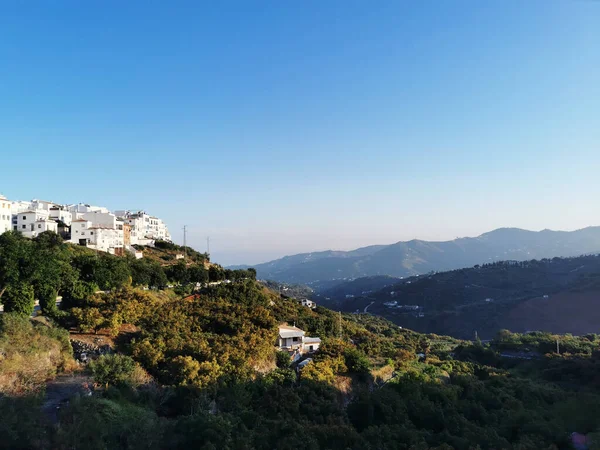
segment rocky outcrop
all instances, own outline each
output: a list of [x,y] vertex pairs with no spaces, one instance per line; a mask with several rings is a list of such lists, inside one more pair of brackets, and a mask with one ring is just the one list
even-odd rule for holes
[[109,354],[113,352],[112,348],[106,344],[102,345],[101,340],[102,339],[98,339],[98,343],[94,344],[82,341],[75,339],[70,340],[73,350],[73,355],[76,360],[83,363],[86,363],[93,359],[95,359],[101,355],[105,354]]

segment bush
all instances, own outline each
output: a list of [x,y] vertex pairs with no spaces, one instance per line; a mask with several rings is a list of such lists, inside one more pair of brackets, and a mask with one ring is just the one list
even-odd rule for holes
[[370,363],[368,358],[361,352],[355,348],[348,348],[344,353],[345,363],[347,367],[350,372],[363,373],[367,373],[370,369]]
[[35,300],[34,299],[34,291],[32,286],[28,284],[20,284],[16,286],[9,286],[6,290],[2,298],[5,308],[4,308],[6,312],[12,312],[24,315],[29,316],[33,313]]
[[277,351],[276,354],[276,363],[277,367],[281,369],[285,369],[289,367],[291,362],[291,361],[290,357],[288,353],[284,351]]
[[132,386],[143,384],[149,380],[149,378],[133,359],[128,356],[116,354],[114,355],[104,355],[92,362],[88,366],[92,373],[96,382],[101,384],[119,386],[127,385]]

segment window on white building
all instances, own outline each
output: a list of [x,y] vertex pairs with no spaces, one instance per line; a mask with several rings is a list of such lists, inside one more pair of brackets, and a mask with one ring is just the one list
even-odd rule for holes
[[24,225],[26,224],[22,225],[22,229],[26,229],[26,225]]

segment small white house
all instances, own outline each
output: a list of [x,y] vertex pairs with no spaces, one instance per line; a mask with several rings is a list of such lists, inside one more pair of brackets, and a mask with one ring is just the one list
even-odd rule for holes
[[304,331],[294,326],[284,325],[279,325],[279,334],[277,346],[281,350],[305,352],[310,352],[318,350],[321,342],[321,339],[317,337],[306,337]]
[[91,226],[91,222],[87,220],[83,219],[77,219],[72,221],[71,228],[71,238],[70,242],[82,245],[87,245],[90,241],[90,234],[88,230]]
[[15,215],[16,216],[13,220],[13,229],[22,233],[26,237],[33,238],[46,231],[52,231],[56,233],[58,230],[58,226],[57,222],[49,218],[49,214],[47,210],[35,210],[22,212]]
[[312,309],[315,309],[317,305],[316,304],[316,303],[311,300],[307,299],[302,299],[298,301],[301,305]]

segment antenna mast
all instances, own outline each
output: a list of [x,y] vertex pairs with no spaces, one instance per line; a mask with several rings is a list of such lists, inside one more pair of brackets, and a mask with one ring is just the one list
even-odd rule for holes
[[207,255],[210,256],[210,237],[207,237],[206,242],[207,240]]
[[183,226],[184,244],[184,260],[187,259],[187,225],[185,225]]

